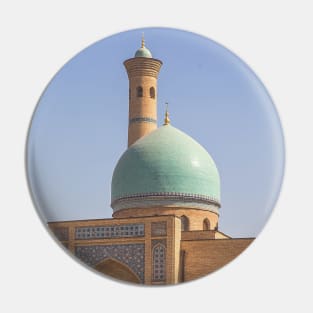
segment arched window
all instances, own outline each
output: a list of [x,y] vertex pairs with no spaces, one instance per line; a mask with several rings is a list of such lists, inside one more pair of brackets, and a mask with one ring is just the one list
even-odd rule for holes
[[189,229],[189,219],[184,215],[180,217],[181,221],[181,231],[188,231]]
[[203,230],[210,230],[210,223],[208,219],[206,219],[208,218],[204,219],[203,224]]
[[153,281],[165,281],[166,275],[166,264],[165,259],[166,253],[166,249],[164,245],[160,243],[159,243],[154,246],[153,251]]
[[137,97],[143,97],[143,88],[140,86],[138,86],[137,89]]
[[154,99],[155,97],[155,89],[156,88],[152,87],[150,89],[150,97]]

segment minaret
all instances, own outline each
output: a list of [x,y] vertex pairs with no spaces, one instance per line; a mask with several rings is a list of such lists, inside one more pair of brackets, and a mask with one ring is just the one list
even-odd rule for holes
[[132,145],[137,140],[143,136],[151,132],[157,128],[157,80],[160,69],[162,65],[161,61],[153,58],[151,53],[145,46],[144,36],[142,38],[141,48],[136,51],[134,58],[129,59],[124,62],[127,72],[129,80],[129,117],[128,140],[128,146]]

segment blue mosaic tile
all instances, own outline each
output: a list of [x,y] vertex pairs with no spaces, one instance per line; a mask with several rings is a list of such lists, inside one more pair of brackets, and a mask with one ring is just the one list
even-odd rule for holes
[[81,240],[88,239],[114,238],[131,237],[144,237],[144,224],[125,224],[123,225],[118,225],[100,226],[78,227],[75,228],[75,239]]
[[75,254],[78,258],[91,267],[95,267],[99,263],[104,260],[110,258],[115,259],[128,266],[137,274],[139,278],[141,283],[144,283],[144,266],[145,244],[119,244],[117,245],[105,245],[83,246],[75,246]]
[[153,119],[154,118],[144,117],[135,117],[137,118],[133,118],[129,120],[129,123],[137,123],[144,122],[153,123],[157,124],[157,120]]

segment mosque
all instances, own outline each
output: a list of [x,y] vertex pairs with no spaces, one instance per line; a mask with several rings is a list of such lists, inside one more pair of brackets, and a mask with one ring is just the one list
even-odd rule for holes
[[50,229],[61,243],[83,262],[97,271],[118,279],[134,283],[152,285],[174,284],[192,280],[209,274],[228,263],[242,252],[255,238],[231,238],[219,230],[218,225],[220,206],[220,177],[214,161],[203,147],[188,135],[171,125],[168,110],[162,127],[157,127],[157,79],[163,62],[154,58],[142,38],[142,44],[133,57],[124,62],[129,80],[129,110],[128,147],[119,160],[113,172],[111,188],[111,206],[113,210],[113,218],[105,219],[65,221],[48,223]]

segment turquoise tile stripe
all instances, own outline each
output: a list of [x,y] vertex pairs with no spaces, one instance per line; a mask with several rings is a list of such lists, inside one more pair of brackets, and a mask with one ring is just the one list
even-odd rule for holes
[[137,123],[144,122],[153,123],[157,124],[157,120],[149,117],[135,117],[137,118],[133,118],[129,120],[130,125],[132,123]]

